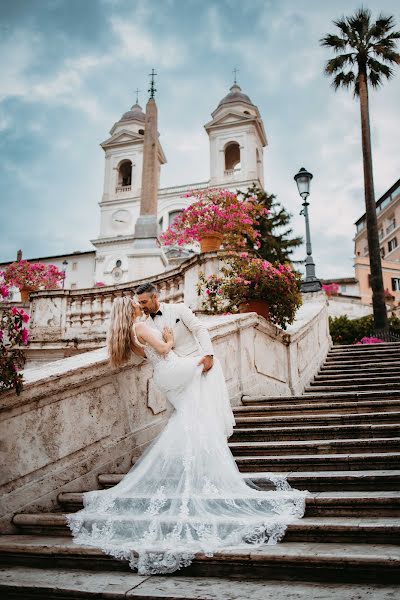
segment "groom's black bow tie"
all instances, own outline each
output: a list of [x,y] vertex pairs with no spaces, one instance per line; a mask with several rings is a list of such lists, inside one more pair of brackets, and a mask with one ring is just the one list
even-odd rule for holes
[[163,313],[160,310],[154,313],[150,313],[150,315],[153,319],[156,316],[162,316]]

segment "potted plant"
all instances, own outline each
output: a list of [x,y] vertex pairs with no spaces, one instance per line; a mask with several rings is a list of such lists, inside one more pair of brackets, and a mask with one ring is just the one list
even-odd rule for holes
[[225,248],[238,248],[246,246],[245,234],[257,247],[259,234],[252,226],[257,216],[268,211],[257,199],[256,195],[241,201],[237,194],[225,189],[210,188],[186,194],[182,197],[192,197],[196,199],[178,215],[172,224],[160,237],[164,245],[176,244],[180,246],[196,242],[200,243],[201,252],[217,251],[223,242]]
[[233,253],[228,256],[220,276],[212,275],[207,278],[201,273],[198,285],[198,294],[203,296],[203,308],[212,313],[233,312],[256,312],[284,329],[294,321],[296,311],[301,304],[300,283],[300,274],[295,271],[288,265],[277,263],[271,263],[263,259],[251,257],[246,251],[241,253]]
[[59,287],[59,282],[63,280],[65,276],[64,272],[59,270],[57,266],[51,264],[47,265],[43,263],[31,263],[25,260],[21,260],[12,263],[7,266],[3,273],[4,281],[7,285],[12,285],[20,288],[21,300],[24,302],[28,301],[30,292],[40,289],[54,289]]

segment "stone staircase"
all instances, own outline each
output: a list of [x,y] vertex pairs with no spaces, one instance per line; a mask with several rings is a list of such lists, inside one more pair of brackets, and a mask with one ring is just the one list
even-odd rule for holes
[[[386,343],[372,346],[336,346],[331,349],[322,367],[301,397],[244,397],[242,406],[235,409],[236,425],[230,446],[243,476],[265,489],[269,489],[264,473],[285,474],[293,487],[309,490],[305,518],[289,526],[284,542],[253,551],[221,553],[211,558],[202,554],[175,578],[237,577],[245,579],[352,582],[400,582],[400,343]],[[122,598],[130,588],[129,596],[142,598],[205,597],[196,595],[174,596],[160,591],[158,595],[146,595],[143,581],[149,579],[130,573],[126,563],[112,559],[96,549],[80,547],[72,543],[63,514],[82,508],[82,493],[59,493],[59,513],[15,514],[13,521],[20,534],[0,537],[0,561],[3,566],[0,587],[6,598],[91,598],[93,583],[92,570],[98,571],[100,580],[114,581],[115,598]],[[98,476],[99,487],[110,487],[119,482],[123,474],[105,473]],[[92,589],[84,585],[91,576]],[[53,583],[58,576],[59,587]]]

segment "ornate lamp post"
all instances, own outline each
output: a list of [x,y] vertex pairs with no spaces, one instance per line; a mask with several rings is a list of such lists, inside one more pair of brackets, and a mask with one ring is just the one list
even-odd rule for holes
[[66,270],[68,263],[69,262],[65,259],[62,264],[63,264],[63,269],[64,277],[62,283],[62,288],[64,289],[65,286]]
[[309,292],[320,291],[322,288],[322,284],[315,274],[315,264],[312,257],[312,252],[310,230],[309,223],[308,208],[309,204],[307,201],[309,194],[310,182],[313,177],[314,176],[303,168],[302,167],[294,177],[297,184],[299,193],[303,200],[303,208],[300,214],[303,214],[305,218],[306,228],[306,248],[307,256],[305,261],[306,275],[301,284],[300,288],[302,292]]

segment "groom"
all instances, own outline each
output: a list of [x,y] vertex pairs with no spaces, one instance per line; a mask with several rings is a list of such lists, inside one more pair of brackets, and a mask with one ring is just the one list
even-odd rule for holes
[[145,283],[138,286],[135,291],[138,299],[139,304],[145,314],[150,316],[148,323],[161,331],[166,326],[172,329],[174,337],[174,352],[180,356],[202,356],[198,364],[203,364],[203,372],[209,371],[213,365],[213,348],[208,330],[204,325],[186,305],[182,303],[169,303],[159,302],[157,287],[151,283]]

